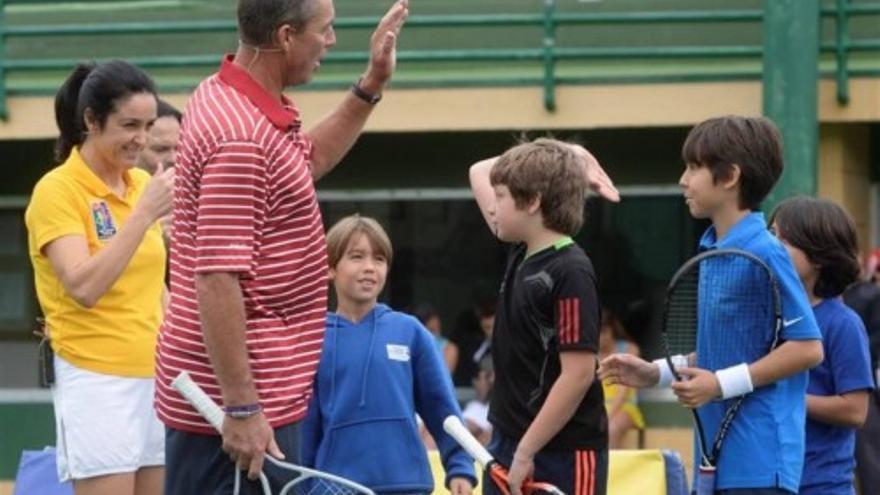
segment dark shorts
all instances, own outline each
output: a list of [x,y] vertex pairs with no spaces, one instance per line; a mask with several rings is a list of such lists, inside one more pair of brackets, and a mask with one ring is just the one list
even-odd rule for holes
[[[165,495],[229,495],[233,493],[235,474],[235,467],[229,456],[222,449],[222,441],[220,436],[195,434],[166,427],[165,457]],[[295,423],[275,429],[275,440],[286,457],[285,462],[299,464],[300,432],[300,423]],[[278,493],[283,485],[290,480],[290,474],[282,473],[272,463],[264,462],[263,471],[269,479],[273,493]],[[249,481],[243,471],[241,478],[240,495],[262,495],[263,491],[259,480]]]
[[[608,449],[600,450],[551,451],[547,450],[541,451],[535,456],[534,463],[535,467],[534,474],[535,480],[548,482],[556,486],[563,492],[570,495],[605,495],[607,488],[608,466]],[[517,446],[517,442],[495,431],[488,449],[502,465],[509,466]],[[483,495],[496,495],[501,493],[489,478],[484,472]]]

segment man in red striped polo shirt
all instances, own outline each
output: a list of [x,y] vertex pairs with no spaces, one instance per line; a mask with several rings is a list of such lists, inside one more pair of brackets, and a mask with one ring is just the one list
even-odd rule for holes
[[[307,132],[302,130],[298,110],[281,90],[309,81],[327,50],[335,44],[333,0],[238,0],[239,46],[236,54],[225,57],[218,72],[199,84],[185,111],[178,157],[170,264],[171,299],[158,345],[156,409],[166,428],[166,494],[231,493],[235,468],[221,449],[253,480],[259,475],[266,454],[295,461],[298,456],[298,422],[305,414],[322,343],[326,310],[327,268],[323,227],[313,182],[331,170],[352,146],[395,67],[396,38],[408,12],[407,0],[398,0],[380,22],[371,39],[369,67],[337,109]],[[169,384],[183,370],[227,411],[221,438]],[[241,494],[260,489],[258,483],[244,481]],[[265,470],[274,486],[278,483],[271,469]]]

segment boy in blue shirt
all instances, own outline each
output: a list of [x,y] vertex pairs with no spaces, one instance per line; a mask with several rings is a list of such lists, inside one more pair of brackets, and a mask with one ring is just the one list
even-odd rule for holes
[[[494,431],[488,449],[504,465],[509,466],[509,488],[512,495],[520,495],[522,483],[527,477],[554,484],[566,494],[606,494],[608,451],[607,421],[601,384],[595,377],[600,318],[594,269],[585,253],[571,238],[582,226],[587,184],[614,201],[618,194],[591,155],[582,148],[550,139],[541,139],[513,147],[498,158],[481,161],[470,168],[470,182],[474,196],[490,228],[501,241],[510,243],[507,267],[498,298],[491,348],[496,374],[489,414]],[[501,493],[492,483],[485,483],[483,494]]]
[[859,316],[844,304],[840,296],[847,287],[858,279],[860,268],[857,252],[856,230],[853,221],[841,207],[827,200],[803,197],[783,201],[770,216],[771,228],[788,250],[808,295],[823,337],[824,361],[810,371],[807,395],[806,455],[799,495],[854,495],[855,441],[856,429],[862,426],[868,413],[869,392],[874,386],[865,327]]
[[[712,224],[699,241],[699,250],[735,248],[751,252],[767,263],[776,275],[782,299],[783,321],[779,345],[760,360],[723,369],[679,368],[683,381],[672,383],[672,374],[664,359],[648,362],[631,355],[615,354],[602,361],[599,372],[601,377],[615,383],[638,387],[671,385],[680,402],[689,408],[698,408],[708,442],[714,438],[727,406],[725,399],[749,393],[724,440],[717,463],[715,494],[759,495],[798,493],[804,456],[805,394],[809,369],[821,362],[823,357],[821,335],[800,281],[786,249],[768,231],[763,214],[756,210],[783,172],[781,135],[768,119],[728,116],[704,121],[690,132],[684,144],[682,153],[686,168],[679,182],[692,217],[712,219]],[[704,315],[707,308],[700,305],[701,332],[722,332],[731,325],[748,325],[735,305],[717,306]],[[711,356],[698,357],[698,364],[711,363]]]

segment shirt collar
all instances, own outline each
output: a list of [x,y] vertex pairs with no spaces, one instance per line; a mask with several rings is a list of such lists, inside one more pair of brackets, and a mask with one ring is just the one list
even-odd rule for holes
[[219,77],[222,81],[247,97],[268,119],[274,126],[283,131],[293,130],[298,131],[301,126],[301,122],[298,110],[288,98],[282,95],[280,101],[272,95],[244,69],[233,62],[234,55],[228,53],[222,60]]
[[699,249],[701,251],[718,248],[718,249],[741,246],[754,236],[767,229],[766,221],[763,212],[758,211],[750,213],[733,225],[725,237],[720,240],[717,239],[716,227],[712,225],[705,231],[700,240]]
[[[95,196],[105,198],[118,196],[104,183],[85,162],[80,153],[78,147],[73,147],[68,157],[63,164],[70,172],[73,177]],[[132,179],[130,175],[130,171],[126,170],[123,174],[123,179],[126,185],[126,198],[120,198],[127,200],[131,191]]]

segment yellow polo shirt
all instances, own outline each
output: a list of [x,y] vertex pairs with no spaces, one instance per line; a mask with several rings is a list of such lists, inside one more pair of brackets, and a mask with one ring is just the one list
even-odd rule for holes
[[35,275],[36,292],[47,322],[53,348],[57,354],[78,367],[96,372],[129,377],[153,377],[154,371],[156,340],[162,316],[161,305],[166,256],[159,222],[150,227],[122,275],[91,309],[81,306],[67,293],[42,250],[49,243],[63,236],[74,235],[84,236],[93,255],[102,249],[126,223],[150,178],[149,174],[139,169],[125,171],[126,192],[124,197],[118,197],[87,166],[75,148],[65,162],[42,177],[35,187],[25,215],[28,232],[29,252]]

